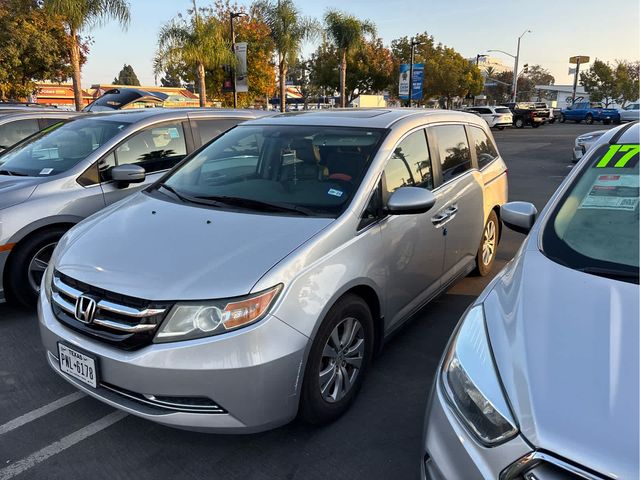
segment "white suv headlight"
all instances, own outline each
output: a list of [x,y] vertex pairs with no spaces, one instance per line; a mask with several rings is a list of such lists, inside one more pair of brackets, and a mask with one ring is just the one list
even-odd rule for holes
[[493,446],[506,441],[516,435],[518,431],[499,380],[485,327],[484,311],[482,305],[477,305],[467,312],[446,356],[443,367],[442,378],[446,393],[457,414],[469,431],[485,446]]

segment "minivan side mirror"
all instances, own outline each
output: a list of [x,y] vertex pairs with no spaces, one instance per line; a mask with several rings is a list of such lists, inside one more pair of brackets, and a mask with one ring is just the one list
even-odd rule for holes
[[387,202],[386,209],[387,213],[395,215],[412,214],[424,213],[430,210],[435,204],[437,199],[433,193],[427,189],[416,187],[400,187],[392,194]]
[[115,166],[111,171],[111,178],[121,186],[126,186],[132,183],[140,183],[144,181],[146,177],[146,173],[144,168],[138,165],[130,164]]
[[528,202],[514,201],[502,205],[500,211],[502,222],[511,229],[519,233],[528,234],[535,222],[538,214],[536,207],[532,204]]

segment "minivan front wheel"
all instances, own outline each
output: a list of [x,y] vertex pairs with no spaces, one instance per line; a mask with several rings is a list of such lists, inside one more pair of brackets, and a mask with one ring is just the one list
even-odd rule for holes
[[10,261],[8,275],[9,299],[27,307],[33,306],[36,302],[42,279],[56,245],[67,229],[55,228],[34,235],[18,245]]
[[317,333],[308,358],[301,394],[301,417],[306,421],[313,424],[323,424],[335,420],[348,409],[360,388],[373,352],[373,321],[370,309],[364,299],[352,294],[346,294],[329,311]]
[[485,276],[489,274],[493,266],[495,259],[499,235],[499,228],[498,219],[495,211],[491,211],[491,212],[484,228],[480,245],[476,257],[477,271],[480,276]]

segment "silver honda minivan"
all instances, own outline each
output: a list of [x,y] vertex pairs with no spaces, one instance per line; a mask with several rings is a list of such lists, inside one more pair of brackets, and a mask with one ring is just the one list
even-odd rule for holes
[[493,264],[500,233],[499,208],[507,199],[506,169],[485,121],[466,112],[403,110],[352,110],[288,114],[246,122],[221,136],[150,187],[87,219],[65,235],[54,252],[44,279],[39,304],[41,333],[51,368],[75,386],[114,407],[169,426],[216,432],[252,432],[272,428],[292,420],[299,413],[310,423],[325,423],[338,417],[353,401],[372,357],[385,339],[427,302],[472,270],[486,275]]
[[41,280],[54,247],[59,239],[69,228],[88,216],[155,181],[197,148],[241,121],[264,115],[261,111],[242,111],[206,109],[165,109],[157,108],[110,114],[86,114],[33,136],[0,157],[0,301],[4,297],[28,305],[35,305]]

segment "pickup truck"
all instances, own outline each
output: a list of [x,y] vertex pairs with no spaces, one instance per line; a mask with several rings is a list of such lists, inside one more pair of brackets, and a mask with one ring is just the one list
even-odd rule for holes
[[600,102],[576,101],[570,106],[561,111],[560,122],[563,123],[568,120],[574,121],[579,124],[582,121],[590,125],[597,121],[606,125],[612,122],[616,123],[620,123],[620,114],[616,109],[610,108],[605,108]]
[[513,125],[517,128],[523,128],[527,125],[531,125],[534,129],[545,123],[550,121],[550,110],[547,108],[538,108],[534,102],[520,102],[516,103],[510,102],[502,105],[509,107],[513,116]]

